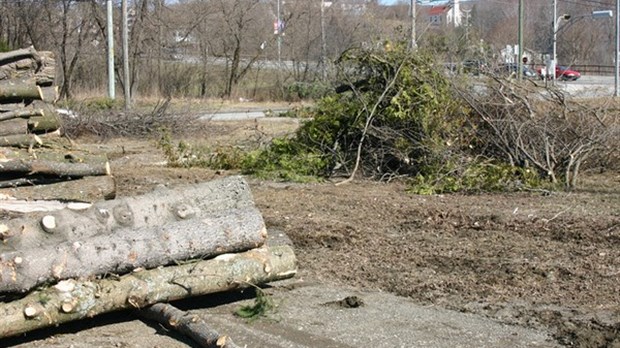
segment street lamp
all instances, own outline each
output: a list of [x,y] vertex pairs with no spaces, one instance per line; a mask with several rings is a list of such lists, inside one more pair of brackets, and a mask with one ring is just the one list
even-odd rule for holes
[[[553,40],[553,47],[552,60],[548,67],[549,72],[547,73],[552,73],[552,78],[555,83],[555,68],[557,64],[557,34],[562,30],[568,28],[572,24],[583,18],[590,17],[593,19],[610,18],[614,16],[611,10],[600,10],[598,11],[592,11],[591,14],[577,16],[573,17],[569,14],[564,14],[560,16],[554,21]],[[572,19],[570,23],[561,28],[559,26],[561,20],[569,20]]]
[[[548,70],[550,70],[553,82],[555,83],[556,78],[555,74],[557,61],[557,36],[558,28],[559,24],[562,19],[568,20],[572,17],[568,14],[563,14],[563,15],[554,19],[553,28],[553,46],[552,59],[551,64],[549,64]],[[557,7],[554,7],[554,18],[557,11]]]

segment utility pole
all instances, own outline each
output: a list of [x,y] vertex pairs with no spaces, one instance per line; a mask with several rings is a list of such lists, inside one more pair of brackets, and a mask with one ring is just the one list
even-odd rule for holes
[[556,76],[555,72],[556,68],[557,50],[557,33],[558,29],[557,8],[557,0],[553,0],[553,34],[552,53],[551,64],[549,64],[547,73],[551,78],[554,86],[556,82]]
[[113,11],[112,0],[107,0],[106,6],[107,14],[107,20],[106,27],[107,35],[107,59],[108,81],[108,97],[113,100],[115,99],[115,84],[114,61],[114,50]]
[[618,85],[620,78],[620,0],[616,0],[616,50],[615,54],[616,60],[616,65],[614,73],[614,97],[620,96],[620,88]]
[[410,3],[411,28],[411,38],[410,47],[411,51],[416,50],[417,46],[416,29],[416,0],[411,0]]
[[276,22],[277,40],[277,49],[278,65],[278,69],[282,68],[281,67],[281,38],[282,34],[281,32],[283,27],[281,21],[281,13],[280,0],[277,0],[277,18]]
[[327,53],[326,35],[325,20],[325,1],[321,0],[320,18],[321,22],[321,59],[322,75],[324,82],[327,77],[327,57],[326,59]]
[[517,71],[517,79],[521,81],[523,74],[523,60],[522,62],[524,51],[523,45],[523,41],[524,11],[524,0],[519,0],[519,8],[518,31],[518,48]]
[[122,38],[123,64],[124,84],[125,110],[129,110],[131,105],[130,81],[129,78],[129,60],[128,53],[129,55],[128,40],[128,17],[127,0],[121,0],[122,30]]

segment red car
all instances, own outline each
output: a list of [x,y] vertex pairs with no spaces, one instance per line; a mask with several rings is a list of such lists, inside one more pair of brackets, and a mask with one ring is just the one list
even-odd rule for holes
[[[568,67],[562,66],[556,66],[555,77],[556,79],[560,79],[564,81],[574,81],[580,78],[581,74],[578,71],[569,69]],[[537,72],[540,79],[544,79],[542,68],[537,68]],[[551,79],[550,74],[547,74],[547,79]]]

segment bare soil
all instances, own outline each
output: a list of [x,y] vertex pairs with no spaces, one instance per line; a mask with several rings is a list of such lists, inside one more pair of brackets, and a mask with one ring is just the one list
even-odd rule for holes
[[[620,347],[620,172],[585,173],[580,189],[573,192],[549,192],[536,191],[504,194],[450,195],[421,196],[408,193],[404,182],[381,183],[361,180],[342,185],[331,182],[311,184],[281,183],[248,178],[257,205],[271,231],[282,231],[290,237],[296,250],[300,268],[298,277],[319,282],[332,282],[364,289],[378,290],[410,298],[416,303],[485,316],[498,321],[548,331],[560,345],[582,347]],[[208,180],[236,173],[201,169],[168,168],[161,165],[165,158],[152,140],[116,139],[98,143],[84,138],[81,143],[108,154],[112,160],[119,195],[131,195],[148,191],[158,185],[174,185]],[[263,136],[282,132],[284,127],[294,128],[296,121],[272,122],[263,119],[259,121],[210,123],[202,133],[186,141],[216,144],[246,140],[259,133]]]
[[[381,183],[361,180],[338,186],[333,182],[306,184],[268,182],[249,178],[255,200],[269,228],[285,232],[293,241],[300,264],[300,276],[321,281],[332,281],[362,288],[370,288],[408,297],[422,304],[431,304],[449,309],[480,314],[508,323],[549,330],[561,345],[585,347],[620,347],[620,172],[585,173],[580,189],[573,192],[524,192],[504,194],[452,195],[419,196],[408,193],[404,182]],[[228,173],[202,169],[178,169],[142,166],[146,162],[156,163],[163,160],[151,142],[117,141],[105,144],[112,157],[125,164],[115,169],[120,196],[147,191],[157,184],[171,185],[211,179]],[[282,133],[288,127],[295,128],[294,120],[275,122],[263,119],[259,121],[212,123],[195,142],[238,142],[259,134],[266,136]],[[124,153],[118,152],[119,144],[124,144]]]

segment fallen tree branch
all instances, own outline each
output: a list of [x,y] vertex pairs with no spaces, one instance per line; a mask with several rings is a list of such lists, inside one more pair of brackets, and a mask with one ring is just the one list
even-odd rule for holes
[[256,249],[242,253],[221,255],[213,259],[199,261],[182,265],[139,271],[119,277],[118,280],[104,279],[87,281],[65,280],[54,286],[34,291],[21,299],[6,303],[0,303],[0,314],[4,323],[0,327],[0,338],[12,336],[41,328],[92,317],[99,314],[130,308],[143,308],[152,304],[247,287],[249,283],[257,285],[293,277],[296,273],[296,259],[291,246],[275,246]]
[[240,348],[227,336],[222,336],[215,330],[209,327],[206,322],[196,315],[192,315],[186,312],[180,310],[169,304],[162,303],[158,303],[135,312],[142,317],[159,322],[169,329],[177,331],[189,337],[197,343],[200,347],[207,348]]

